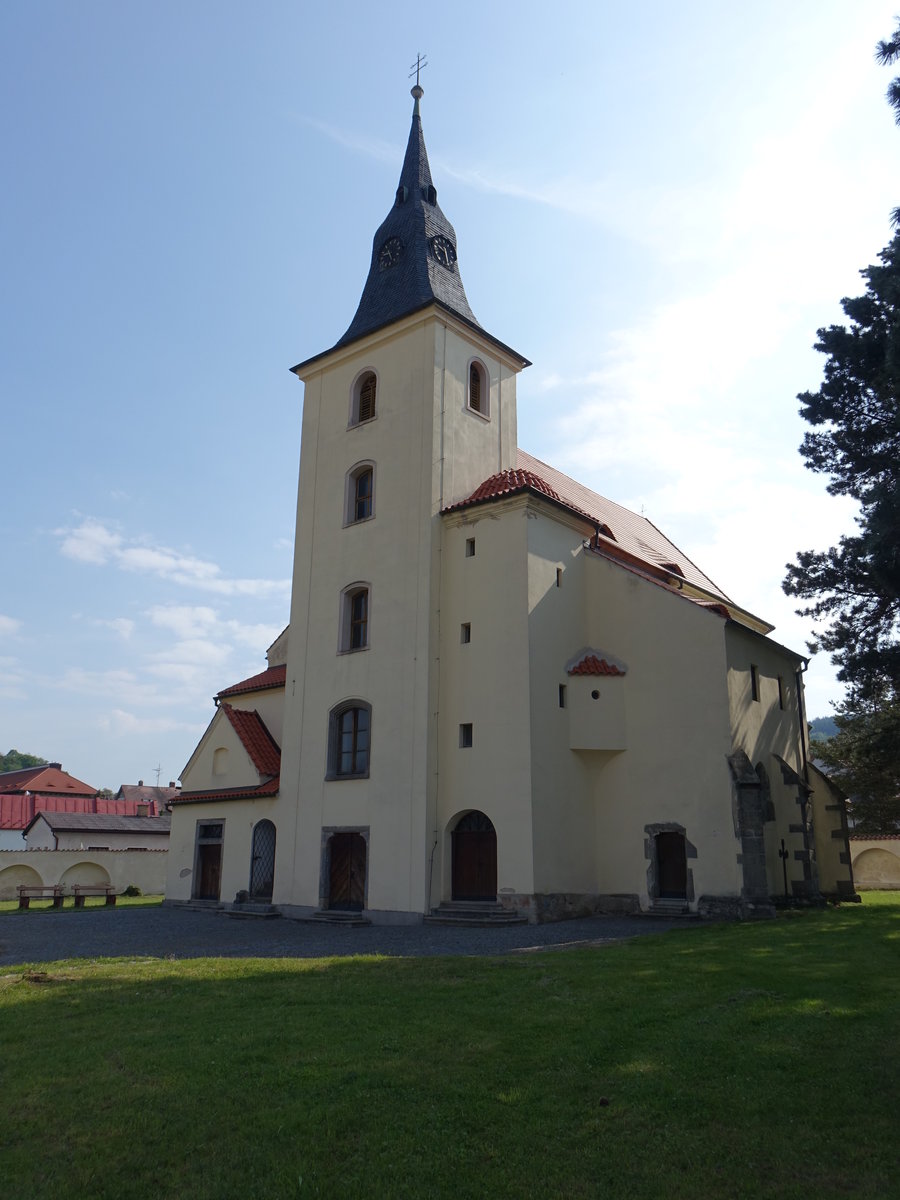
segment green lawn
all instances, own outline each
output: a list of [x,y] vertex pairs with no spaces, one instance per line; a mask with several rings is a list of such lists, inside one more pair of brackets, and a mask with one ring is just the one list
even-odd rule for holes
[[776,922],[691,927],[606,948],[517,953],[498,959],[160,960],[50,963],[0,976],[0,1179],[9,1197],[277,1200],[281,1197],[644,1197],[662,1200],[885,1198],[899,1195],[897,1084],[900,1072],[900,895],[868,894],[863,905],[783,915]]
[[[116,906],[145,907],[162,905],[163,895],[144,895],[133,897],[118,895]],[[32,899],[28,910],[22,910],[29,914],[47,911],[57,913],[61,910],[53,910],[51,901],[42,899],[38,900]],[[10,900],[0,900],[0,914],[7,912],[19,911],[17,898]],[[85,907],[105,907],[105,897],[95,896],[85,897]],[[66,896],[64,900],[63,911],[75,911],[74,904],[74,896]]]

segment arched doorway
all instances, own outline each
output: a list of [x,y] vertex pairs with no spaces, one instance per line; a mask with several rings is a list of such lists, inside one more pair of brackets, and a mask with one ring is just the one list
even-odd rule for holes
[[656,835],[657,894],[659,898],[687,899],[687,855],[684,835],[678,832],[661,832]]
[[359,832],[337,832],[331,835],[329,842],[329,881],[328,908],[349,911],[361,911],[365,908],[367,846],[364,838]]
[[258,822],[254,829],[252,845],[250,881],[249,892],[251,900],[264,901],[271,901],[273,892],[275,863],[276,829],[271,821],[265,819]]
[[451,834],[452,870],[452,899],[458,901],[494,901],[497,897],[497,842],[495,829],[489,818],[482,812],[475,810],[462,817]]

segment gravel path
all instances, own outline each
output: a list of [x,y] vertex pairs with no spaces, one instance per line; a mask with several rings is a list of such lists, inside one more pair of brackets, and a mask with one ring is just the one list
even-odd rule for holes
[[597,917],[535,926],[523,925],[494,928],[460,928],[436,925],[336,927],[285,919],[259,920],[234,920],[214,912],[162,907],[104,908],[94,907],[76,911],[21,913],[15,911],[0,915],[0,966],[65,959],[127,956],[189,958],[205,956],[314,958],[333,955],[382,954],[393,956],[486,955],[573,944],[601,944],[679,927],[680,922],[638,917]]

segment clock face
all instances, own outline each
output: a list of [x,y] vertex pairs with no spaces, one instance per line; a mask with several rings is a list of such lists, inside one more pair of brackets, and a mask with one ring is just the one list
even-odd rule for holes
[[396,265],[402,257],[404,252],[404,248],[403,243],[399,237],[394,236],[387,239],[379,251],[378,256],[378,262],[380,270],[385,270]]
[[436,261],[446,268],[451,269],[455,262],[457,257],[455,248],[452,242],[446,237],[442,235],[438,235],[430,239],[430,245],[432,254]]

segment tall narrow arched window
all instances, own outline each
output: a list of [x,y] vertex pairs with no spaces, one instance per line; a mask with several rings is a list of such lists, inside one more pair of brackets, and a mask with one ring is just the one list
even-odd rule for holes
[[334,708],[329,715],[329,729],[327,779],[369,777],[371,714],[371,706],[360,700],[351,700]]
[[490,397],[488,376],[484,365],[477,360],[472,360],[469,366],[467,397],[467,407],[472,411],[486,418],[490,416],[489,405]]
[[340,651],[347,652],[365,649],[369,646],[370,595],[368,586],[363,584],[354,584],[344,590],[341,595],[340,634]]
[[370,463],[362,463],[351,469],[347,476],[345,508],[345,524],[351,524],[370,519],[374,514],[374,466]]
[[354,426],[372,420],[376,412],[377,377],[373,371],[364,371],[356,380],[354,384],[351,399],[351,410],[350,425]]

